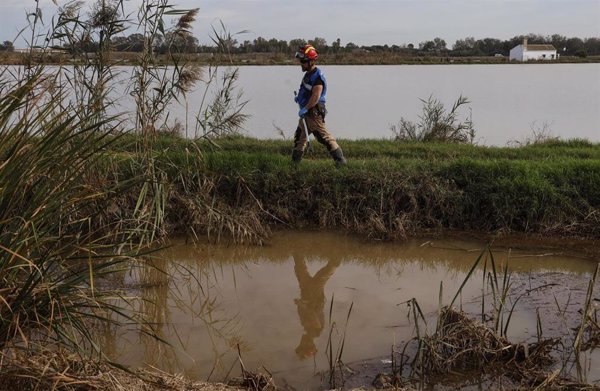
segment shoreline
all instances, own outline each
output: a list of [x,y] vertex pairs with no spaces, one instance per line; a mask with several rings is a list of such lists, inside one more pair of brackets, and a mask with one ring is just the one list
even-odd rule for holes
[[[600,63],[600,56],[592,56],[583,58],[571,56],[567,57],[562,57],[558,60],[545,60],[521,62],[509,61],[507,57],[495,57],[491,56],[479,57],[423,56],[408,56],[384,54],[367,54],[363,53],[356,55],[320,55],[319,65],[461,65],[478,64],[485,65],[492,64],[496,65],[541,64],[579,64]],[[175,59],[192,65],[209,66],[240,66],[249,65],[262,66],[283,65],[298,66],[293,56],[281,53],[253,53],[243,54],[198,53],[194,54],[175,55]],[[95,63],[93,53],[85,60],[79,57],[75,61],[72,56],[62,53],[34,53],[31,59],[29,53],[18,52],[0,53],[0,65],[79,65]],[[140,53],[132,52],[112,52],[108,59],[112,66],[127,65],[139,65],[139,60]],[[155,60],[157,64],[166,65],[171,65],[175,63],[167,57],[158,55]]]

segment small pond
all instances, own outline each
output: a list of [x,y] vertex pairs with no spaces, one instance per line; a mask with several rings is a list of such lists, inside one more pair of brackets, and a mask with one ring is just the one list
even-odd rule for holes
[[[146,364],[201,380],[221,381],[239,374],[238,349],[247,370],[266,368],[273,375],[278,386],[291,386],[297,389],[321,389],[323,372],[328,370],[327,343],[331,341],[335,352],[340,346],[345,332],[342,360],[350,367],[359,368],[366,362],[384,365],[393,345],[400,346],[414,336],[414,323],[408,317],[407,301],[415,297],[426,318],[435,319],[438,308],[441,288],[443,304],[450,303],[486,244],[475,240],[415,238],[402,243],[375,242],[331,232],[292,231],[275,233],[266,247],[216,244],[206,241],[193,244],[177,241],[152,256],[152,267],[136,268],[122,275],[119,282],[130,295],[141,297],[137,304],[156,333],[172,345],[168,347],[134,328],[120,327],[105,331],[105,347],[112,358],[135,367]],[[518,292],[535,291],[521,298],[512,315],[507,335],[513,343],[537,339],[537,312],[541,316],[544,336],[569,334],[581,318],[577,311],[583,304],[588,285],[598,261],[571,251],[506,240],[492,248],[498,271],[508,262],[512,289]],[[454,304],[480,319],[484,269],[482,265],[472,275]],[[598,381],[600,377],[600,358],[596,352],[587,355],[587,381]],[[370,384],[369,374],[363,374],[364,384]]]

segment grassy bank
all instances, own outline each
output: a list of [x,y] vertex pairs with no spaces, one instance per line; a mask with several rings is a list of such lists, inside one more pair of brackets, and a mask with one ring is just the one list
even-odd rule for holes
[[[165,215],[165,225],[171,233],[232,234],[240,240],[260,240],[274,227],[315,227],[340,229],[382,239],[397,239],[431,230],[473,230],[481,232],[518,232],[560,236],[597,238],[600,234],[600,145],[581,140],[557,141],[517,148],[495,148],[467,145],[407,143],[384,140],[342,140],[341,144],[350,162],[347,167],[337,168],[320,145],[298,165],[290,163],[290,141],[262,140],[239,137],[220,139],[217,147],[208,143],[196,144],[180,138],[164,136],[154,142],[156,168],[170,186]],[[122,144],[115,156],[135,156],[135,139]],[[117,164],[118,170],[127,170],[126,164]]]

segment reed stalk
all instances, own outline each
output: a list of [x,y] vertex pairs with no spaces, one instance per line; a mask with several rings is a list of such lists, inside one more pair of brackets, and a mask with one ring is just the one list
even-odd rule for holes
[[[109,277],[131,267],[136,259],[165,232],[166,211],[173,178],[183,178],[183,167],[161,160],[161,151],[154,151],[154,137],[161,121],[165,121],[167,107],[186,93],[198,78],[174,53],[172,72],[153,63],[153,40],[161,37],[174,41],[188,34],[197,10],[176,10],[165,0],[144,2],[136,22],[123,13],[123,0],[99,0],[93,4],[88,18],[84,17],[83,3],[74,2],[60,8],[41,49],[55,47],[69,52],[76,61],[74,66],[49,69],[35,63],[34,55],[42,17],[39,3],[29,17],[32,32],[30,62],[23,72],[2,72],[0,83],[0,259],[0,363],[15,349],[33,352],[65,347],[79,354],[105,358],[94,331],[98,327],[126,322],[140,325],[142,331],[160,340],[160,336],[137,311],[134,302],[109,284]],[[111,94],[117,81],[114,63],[110,56],[111,38],[133,25],[142,26],[148,41],[133,89],[138,100],[137,119],[144,143],[132,142],[125,134],[133,128],[122,117],[109,115],[109,109],[115,101]],[[223,134],[235,128],[243,115],[218,118]],[[197,197],[198,207],[216,208],[211,197]],[[180,18],[173,29],[165,30],[164,16]],[[226,98],[224,108],[232,91],[220,91],[219,102]],[[135,149],[136,154],[118,154],[122,147]],[[235,88],[232,78],[223,88]],[[230,218],[232,231],[240,226]],[[203,191],[202,180],[197,180],[198,190]],[[169,169],[180,174],[168,177]]]
[[[90,321],[111,321],[107,313],[122,311],[111,304],[111,294],[93,282],[110,274],[122,267],[137,251],[128,251],[133,237],[130,231],[118,231],[115,224],[102,219],[103,212],[117,194],[129,191],[144,179],[140,177],[109,185],[96,183],[94,179],[95,166],[99,161],[103,151],[118,139],[107,137],[107,133],[97,131],[102,127],[109,126],[111,119],[93,123],[81,122],[79,114],[74,112],[57,115],[60,99],[31,99],[49,93],[44,87],[48,78],[41,70],[20,86],[15,87],[0,99],[0,211],[0,279],[2,283],[0,318],[0,343],[3,347],[28,346],[43,346],[45,340],[56,341],[75,348],[82,347],[97,350],[88,327]],[[14,116],[26,107],[29,112],[28,116]]]
[[340,337],[339,344],[334,353],[334,332],[338,332],[337,322],[333,319],[334,295],[332,295],[329,310],[329,331],[325,353],[328,361],[328,384],[331,389],[335,389],[338,385],[337,380],[338,376],[342,387],[344,383],[344,365],[342,359],[342,357],[346,340],[347,329],[353,307],[353,303],[351,303],[347,313],[343,331]]

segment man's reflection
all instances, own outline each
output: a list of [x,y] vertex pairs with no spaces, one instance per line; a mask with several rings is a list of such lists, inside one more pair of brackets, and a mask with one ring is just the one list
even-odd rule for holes
[[298,280],[300,288],[300,298],[293,300],[297,306],[298,312],[304,331],[299,344],[295,351],[298,356],[302,359],[314,356],[318,351],[313,340],[320,335],[324,326],[324,310],[325,298],[324,287],[326,283],[336,270],[340,263],[340,259],[332,259],[313,276],[309,274],[304,256],[293,255],[295,274]]

